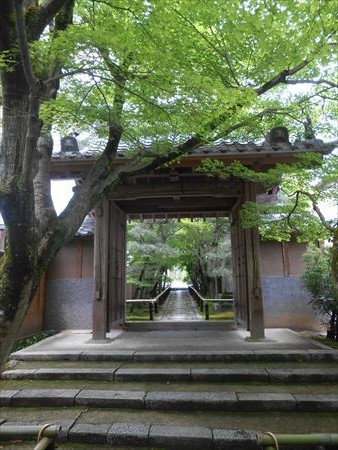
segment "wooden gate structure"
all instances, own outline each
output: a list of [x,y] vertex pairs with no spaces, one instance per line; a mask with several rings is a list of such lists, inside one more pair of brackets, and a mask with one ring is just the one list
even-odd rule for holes
[[[226,165],[236,160],[257,171],[265,171],[279,163],[293,163],[297,154],[307,152],[318,152],[322,154],[328,151],[320,140],[309,140],[290,143],[287,136],[287,130],[278,127],[270,132],[271,139],[261,144],[221,143],[199,147],[167,167],[160,168],[150,173],[134,176],[125,180],[97,204],[95,211],[94,269],[93,321],[93,339],[105,339],[106,333],[115,325],[124,321],[126,253],[126,222],[133,219],[160,218],[229,217],[231,222],[231,233],[233,264],[235,315],[237,321],[248,329],[253,340],[264,339],[264,321],[260,269],[260,252],[258,229],[243,229],[239,217],[241,207],[245,201],[256,201],[257,194],[262,192],[261,188],[255,183],[237,179],[223,180],[205,175],[195,170],[205,158],[222,160]],[[53,156],[53,178],[58,179],[63,178],[74,179],[83,177],[96,159],[91,153],[66,154],[62,152]],[[119,152],[114,164],[125,164],[127,160],[123,152]]]

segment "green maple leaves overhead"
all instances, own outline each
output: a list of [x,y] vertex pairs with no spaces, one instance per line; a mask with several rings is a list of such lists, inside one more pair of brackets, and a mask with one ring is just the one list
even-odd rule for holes
[[[42,41],[32,45],[32,53],[35,57],[37,71],[42,73],[49,61],[58,58],[63,67],[64,77],[58,99],[44,108],[44,117],[64,128],[93,129],[96,135],[103,137],[107,136],[107,123],[118,122],[124,129],[123,139],[131,146],[137,147],[139,140],[150,139],[159,143],[159,149],[163,151],[163,144],[182,142],[191,135],[199,135],[203,141],[221,137],[246,140],[261,137],[271,125],[283,123],[289,125],[296,135],[305,113],[310,110],[318,131],[323,125],[323,111],[331,108],[332,98],[322,99],[334,87],[327,83],[315,84],[307,83],[305,92],[285,94],[287,86],[283,83],[271,88],[266,84],[279,75],[300,65],[305,67],[284,80],[325,80],[333,83],[332,50],[335,39],[335,9],[331,1],[231,1],[171,1],[167,0],[145,1],[77,1],[74,24],[60,34],[47,33]],[[117,106],[118,102],[123,103],[122,116]],[[232,129],[238,123],[243,125]]]

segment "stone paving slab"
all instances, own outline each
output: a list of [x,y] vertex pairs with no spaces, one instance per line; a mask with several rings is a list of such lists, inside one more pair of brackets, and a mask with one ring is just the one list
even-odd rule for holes
[[21,391],[18,390],[0,390],[0,406],[10,406],[11,402],[12,397]]
[[90,390],[82,390],[75,399],[75,405],[89,405],[95,407],[105,407],[132,408],[138,408],[142,409],[144,406],[145,391],[124,391]]
[[76,424],[69,430],[68,437],[69,442],[79,443],[84,442],[90,444],[107,444],[107,438],[108,432],[111,427],[111,424]]
[[258,435],[256,431],[250,430],[235,430],[217,429],[213,429],[213,449],[218,450],[257,450],[262,448],[258,444]]
[[3,379],[19,380],[26,379],[30,379],[34,378],[34,374],[38,371],[37,367],[36,369],[20,369],[4,371],[1,375],[0,378]]
[[236,410],[238,405],[236,393],[212,392],[187,392],[173,391],[169,392],[163,391],[147,392],[145,399],[145,407],[150,409],[173,410]]
[[80,360],[81,351],[51,351],[47,350],[43,351],[32,351],[23,349],[17,352],[11,353],[10,359],[21,360],[35,360],[46,361],[62,359],[64,360],[75,361]]
[[136,351],[127,351],[105,350],[107,351],[99,350],[86,350],[80,353],[80,359],[86,361],[129,361],[133,360],[133,357]]
[[271,383],[307,383],[338,382],[338,368],[323,368],[325,369],[317,368],[303,368],[299,369],[295,368],[291,369],[285,368],[287,369],[266,369],[269,375]]
[[10,405],[15,407],[22,406],[28,407],[31,406],[73,406],[75,397],[80,391],[80,389],[33,389],[31,390],[22,390],[15,394],[11,399]]
[[290,393],[238,393],[238,408],[242,411],[292,411],[296,409],[296,400],[294,396]]
[[307,411],[330,412],[338,412],[338,395],[336,396],[329,395],[323,394],[294,394],[296,402],[296,406],[298,411]]
[[150,424],[146,425],[141,423],[114,423],[109,430],[107,440],[109,445],[117,445],[140,446],[148,446],[150,429]]
[[253,351],[177,351],[136,351],[133,358],[134,361],[166,361],[174,361],[181,362],[198,361],[209,362],[214,361],[229,362],[227,361],[238,362],[257,360]]
[[101,368],[64,368],[56,369],[40,369],[35,372],[33,377],[34,379],[57,380],[93,380],[112,381],[117,368],[113,369]]
[[121,368],[116,371],[114,378],[115,381],[191,381],[191,370],[188,368],[158,368],[160,369],[153,368],[147,369],[149,368]]
[[212,432],[210,429],[201,427],[186,427],[164,426],[157,426],[155,425],[150,428],[149,441],[150,446],[179,449],[208,450],[212,448]]
[[235,369],[201,368],[193,369],[191,371],[191,376],[192,380],[197,381],[212,381],[227,382],[231,381],[242,382],[249,382],[253,381],[260,382],[269,382],[270,380],[269,375],[266,369]]
[[300,362],[305,361],[338,361],[338,350],[324,350],[320,349],[318,350],[256,350],[253,352],[256,361],[296,361]]

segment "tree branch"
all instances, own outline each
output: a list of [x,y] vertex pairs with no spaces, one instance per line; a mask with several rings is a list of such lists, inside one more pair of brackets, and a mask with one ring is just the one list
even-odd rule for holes
[[276,109],[272,108],[267,108],[262,111],[250,117],[246,120],[230,126],[228,127],[222,132],[215,136],[215,140],[223,138],[231,133],[236,130],[246,126],[252,119],[257,119],[262,118],[266,115],[271,114],[277,114],[280,112]]
[[296,209],[298,205],[299,200],[299,196],[302,195],[306,197],[311,201],[312,207],[315,212],[320,220],[322,224],[328,231],[333,232],[335,228],[331,226],[331,225],[326,219],[318,205],[318,204],[314,195],[306,191],[300,190],[298,190],[287,196],[291,197],[295,195],[296,195],[296,202],[292,209],[288,214],[287,218],[289,226],[292,228],[289,223],[289,220],[292,215]]
[[294,75],[296,73],[305,67],[311,62],[307,60],[305,60],[291,69],[288,69],[281,72],[276,76],[267,82],[262,86],[260,88],[256,88],[255,91],[257,94],[259,96],[268,91],[279,84],[284,83],[285,83],[287,77]]
[[37,10],[36,13],[36,19],[37,17],[35,29],[33,30],[32,37],[33,39],[37,39],[41,34],[45,28],[55,17],[64,5],[66,4],[67,0],[44,0]]
[[26,31],[26,26],[24,17],[23,12],[23,0],[18,0],[13,2],[16,22],[16,28],[18,39],[22,64],[27,82],[31,90],[35,91],[37,87],[37,80],[33,71],[30,60],[29,53],[27,36]]
[[332,87],[338,87],[338,84],[325,79],[313,80],[303,79],[300,79],[296,80],[286,80],[282,83],[291,85],[300,84],[316,84],[314,85],[323,84],[327,84]]

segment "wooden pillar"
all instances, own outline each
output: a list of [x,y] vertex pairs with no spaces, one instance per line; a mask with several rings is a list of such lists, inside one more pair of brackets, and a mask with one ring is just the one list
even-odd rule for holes
[[[245,242],[247,285],[247,290],[249,303],[250,329],[251,338],[255,340],[264,338],[264,321],[263,306],[261,282],[260,259],[260,250],[259,233],[257,228],[244,229]],[[252,182],[245,182],[245,193],[244,200],[254,202],[256,201],[256,184]]]
[[235,318],[238,324],[245,325],[249,331],[250,325],[249,305],[247,289],[247,276],[246,257],[245,238],[244,231],[241,225],[239,214],[240,207],[242,206],[243,200],[239,199],[231,213],[231,239],[232,251],[233,273],[233,284],[235,307]]
[[233,287],[234,309],[234,319],[237,324],[240,320],[240,310],[239,312],[240,307],[239,286],[238,282],[239,278],[238,255],[238,243],[236,229],[236,221],[232,214],[230,218],[231,222],[231,226],[230,230],[231,242],[232,265],[233,271]]
[[108,293],[108,260],[109,238],[109,201],[103,198],[97,205],[95,209],[95,223],[94,246],[94,289],[93,312],[93,339],[106,339],[107,321]]
[[108,305],[108,323],[110,327],[124,322],[125,287],[126,255],[126,220],[125,215],[121,209],[112,201],[110,204],[110,233],[109,256]]

